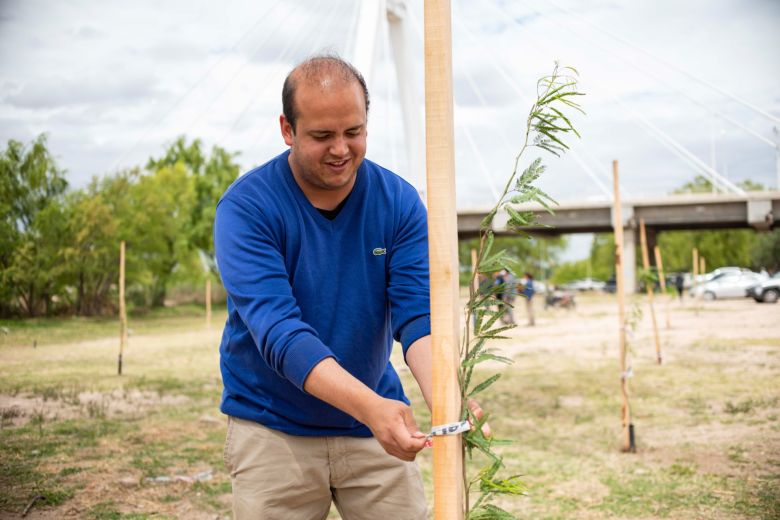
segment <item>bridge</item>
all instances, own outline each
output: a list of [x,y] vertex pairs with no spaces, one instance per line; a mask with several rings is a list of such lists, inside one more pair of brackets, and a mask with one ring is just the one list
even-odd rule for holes
[[[656,233],[669,230],[691,230],[737,228],[752,228],[758,231],[767,231],[780,225],[780,191],[747,192],[743,195],[733,193],[672,195],[661,198],[625,200],[622,204],[622,215],[624,231],[624,244],[623,255],[627,289],[631,292],[636,285],[636,247],[638,243],[639,221],[644,218],[649,249],[654,248]],[[527,205],[513,206],[517,210],[534,212],[540,224],[547,227],[522,229],[530,234],[545,236],[578,233],[609,232],[613,230],[612,204],[606,201],[564,203],[556,207],[553,216],[538,205]],[[477,236],[481,220],[487,215],[488,207],[458,211],[458,238],[465,239]],[[516,232],[506,227],[506,215],[496,215],[493,229],[497,235],[510,235]]]

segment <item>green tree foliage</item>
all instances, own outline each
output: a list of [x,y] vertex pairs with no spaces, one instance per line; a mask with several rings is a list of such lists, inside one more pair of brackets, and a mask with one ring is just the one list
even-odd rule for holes
[[[461,349],[461,366],[458,374],[463,402],[462,417],[470,420],[474,428],[463,435],[463,447],[470,460],[478,452],[488,461],[476,475],[470,475],[464,466],[465,499],[464,510],[468,520],[509,519],[516,518],[495,503],[499,496],[523,494],[525,488],[518,475],[500,476],[504,460],[493,448],[505,442],[485,437],[481,428],[487,418],[477,419],[467,407],[468,399],[477,396],[498,380],[501,374],[496,373],[476,383],[473,378],[475,367],[487,361],[512,362],[492,347],[493,340],[504,338],[502,333],[513,326],[495,327],[505,310],[496,297],[505,288],[495,285],[485,291],[475,291],[473,285],[479,274],[487,274],[519,264],[506,250],[499,248],[492,227],[493,218],[500,212],[507,212],[509,229],[520,230],[535,223],[534,212],[521,212],[512,207],[516,204],[533,201],[541,204],[548,209],[553,200],[533,184],[545,170],[539,157],[521,171],[519,166],[521,158],[528,149],[537,148],[558,155],[568,148],[563,139],[571,133],[579,135],[564,112],[580,109],[576,101],[578,96],[576,70],[567,68],[560,70],[557,64],[552,74],[541,79],[537,85],[537,98],[529,113],[525,129],[525,141],[516,158],[514,168],[496,205],[481,222],[477,253],[477,264],[471,273],[469,284],[470,296],[465,311],[465,327]],[[479,495],[472,505],[470,498],[472,493]]]
[[163,305],[170,285],[181,282],[200,282],[204,275],[198,251],[213,256],[212,231],[214,212],[219,197],[238,174],[239,168],[234,161],[235,155],[215,146],[209,156],[203,153],[200,141],[189,143],[181,136],[160,157],[149,159],[145,173],[137,168],[94,179],[86,189],[66,192],[67,183],[47,148],[44,135],[27,145],[11,140],[0,159],[0,316],[62,312],[89,315],[115,312],[120,240],[127,241],[127,289],[131,302],[137,306]]
[[[508,263],[509,270],[515,274],[520,275],[525,272],[529,272],[538,278],[544,278],[551,264],[555,262],[567,245],[566,237],[533,237],[517,235],[496,237],[494,247],[506,251],[509,256]],[[471,268],[471,250],[479,250],[479,238],[459,241],[459,261],[461,268],[461,286],[469,283]]]
[[132,206],[139,209],[128,226],[130,230],[128,249],[136,250],[133,262],[141,262],[146,271],[149,291],[147,300],[153,306],[163,306],[167,290],[177,271],[186,268],[196,254],[191,240],[192,228],[192,213],[195,202],[195,192],[194,181],[182,163],[176,165],[163,167],[150,174],[141,176],[138,182],[131,187],[130,194]]
[[147,169],[153,171],[166,167],[181,165],[193,179],[195,196],[190,211],[189,237],[192,247],[200,250],[213,260],[214,256],[213,235],[213,224],[217,201],[231,183],[238,177],[239,167],[235,160],[237,154],[228,152],[218,146],[214,146],[209,156],[204,155],[201,141],[197,139],[188,145],[185,138],[181,136],[170,146],[160,158],[151,158],[147,164]]
[[589,257],[585,259],[561,264],[554,272],[551,278],[552,283],[559,285],[578,279],[589,277],[601,280],[607,280],[614,275],[614,235],[611,233],[600,233],[594,235],[590,250]]
[[[119,261],[119,242],[129,238],[129,224],[132,220],[134,213],[129,194],[131,188],[139,176],[139,170],[131,170],[92,181],[88,188],[71,194],[69,222],[72,230],[72,240],[65,250],[70,273],[69,282],[74,288],[74,312],[78,315],[92,315],[115,311],[113,287],[118,277]],[[128,261],[128,280],[134,279],[133,263]],[[128,257],[133,258],[133,252],[129,251]]]
[[776,229],[772,232],[759,234],[754,243],[752,253],[752,267],[755,269],[766,269],[774,273],[780,271],[780,229]]
[[17,306],[27,315],[34,316],[42,312],[49,313],[53,297],[58,290],[58,280],[63,269],[60,242],[66,239],[67,230],[65,224],[63,201],[67,183],[64,176],[46,147],[46,135],[41,135],[28,146],[11,139],[0,157],[0,266],[0,312],[7,313]]

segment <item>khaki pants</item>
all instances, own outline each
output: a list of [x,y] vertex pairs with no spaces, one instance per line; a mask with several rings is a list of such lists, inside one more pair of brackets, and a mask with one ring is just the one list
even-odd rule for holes
[[416,463],[408,463],[387,454],[375,439],[340,436],[332,437],[305,437],[288,435],[251,421],[229,417],[224,459],[232,479],[234,516],[237,520],[256,519],[281,520],[322,520],[326,518],[333,500],[343,520],[388,518],[403,520],[423,520],[427,518],[427,509],[420,473]]

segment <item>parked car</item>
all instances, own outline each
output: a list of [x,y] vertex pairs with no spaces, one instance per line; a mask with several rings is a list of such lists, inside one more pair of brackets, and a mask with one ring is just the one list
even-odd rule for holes
[[583,278],[562,285],[561,287],[565,290],[585,291],[596,290],[602,290],[606,287],[606,283],[600,280],[591,278]]
[[748,269],[739,267],[731,266],[717,268],[708,273],[702,274],[697,275],[696,279],[699,284],[708,282],[721,277],[727,274],[736,274],[744,272],[752,272]]
[[772,277],[762,282],[747,289],[748,295],[754,298],[757,302],[770,303],[776,303],[780,297],[780,271]]
[[723,273],[710,281],[697,285],[691,292],[694,297],[700,296],[706,300],[712,300],[724,298],[740,298],[748,296],[747,292],[748,288],[755,286],[765,280],[764,276],[750,271],[744,272],[733,272]]

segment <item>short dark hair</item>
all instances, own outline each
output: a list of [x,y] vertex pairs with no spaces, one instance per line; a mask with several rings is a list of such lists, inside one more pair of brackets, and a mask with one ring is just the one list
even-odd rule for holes
[[370,98],[365,80],[360,72],[351,64],[334,54],[326,54],[310,57],[295,67],[287,76],[283,84],[282,95],[283,115],[290,124],[294,133],[296,128],[297,112],[295,104],[295,95],[299,74],[303,74],[306,79],[318,78],[328,73],[334,73],[340,76],[344,81],[357,81],[363,91],[366,111],[368,113]]

